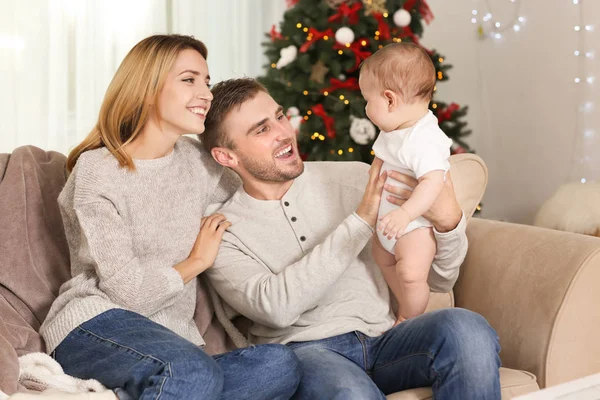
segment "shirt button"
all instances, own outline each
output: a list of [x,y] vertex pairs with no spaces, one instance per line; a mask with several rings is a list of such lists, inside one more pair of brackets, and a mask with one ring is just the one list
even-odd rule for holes
[[286,206],[289,206],[289,202],[285,201],[287,202],[284,202],[285,207]]
[[303,243],[306,239],[305,236],[301,236],[300,239]]
[[293,222],[294,222],[298,219],[296,217],[292,217],[291,220]]

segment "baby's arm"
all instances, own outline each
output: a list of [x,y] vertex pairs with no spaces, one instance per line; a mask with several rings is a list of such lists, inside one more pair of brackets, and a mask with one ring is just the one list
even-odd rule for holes
[[444,186],[445,170],[434,170],[422,176],[409,199],[400,207],[406,211],[411,221],[423,215],[431,207]]
[[434,170],[422,176],[409,199],[399,208],[390,212],[382,217],[378,229],[384,233],[390,239],[393,237],[399,238],[409,223],[426,212],[432,205],[438,196],[444,184],[445,170]]

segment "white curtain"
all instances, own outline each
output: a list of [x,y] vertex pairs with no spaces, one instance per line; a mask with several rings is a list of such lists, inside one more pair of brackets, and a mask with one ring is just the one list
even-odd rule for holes
[[259,75],[265,62],[261,45],[265,34],[274,23],[278,23],[286,7],[285,0],[222,0],[217,3],[206,0],[0,0],[0,152],[10,152],[16,147],[29,144],[66,153],[84,137],[94,125],[106,89],[120,62],[135,43],[151,34],[172,32],[193,35],[206,43],[209,50],[209,67],[214,82],[232,77]]

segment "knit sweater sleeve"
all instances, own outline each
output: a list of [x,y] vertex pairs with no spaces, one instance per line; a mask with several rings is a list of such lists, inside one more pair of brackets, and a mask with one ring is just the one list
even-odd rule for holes
[[428,283],[432,292],[449,292],[453,287],[459,275],[460,268],[466,256],[468,248],[468,242],[466,232],[466,219],[464,213],[458,225],[453,231],[444,233],[434,232],[437,243],[437,251],[432,264],[428,279]]
[[79,228],[79,257],[93,265],[98,279],[98,287],[116,304],[145,316],[149,316],[160,310],[173,304],[184,286],[181,276],[171,265],[157,266],[141,265],[139,258],[135,254],[132,234],[120,215],[115,205],[102,191],[102,185],[90,181],[78,175],[77,188],[73,203],[73,209],[65,212],[73,212]]
[[[274,273],[259,260],[260,255],[253,254],[233,235],[227,232],[214,265],[207,273],[212,284],[222,298],[235,309],[253,321],[275,328],[284,328],[291,325],[307,310],[316,306],[319,300],[341,276],[354,261],[372,236],[372,228],[355,213],[349,216],[325,238],[323,242],[315,247],[301,259],[287,266],[279,273]],[[278,251],[272,248],[265,247],[264,251]]]

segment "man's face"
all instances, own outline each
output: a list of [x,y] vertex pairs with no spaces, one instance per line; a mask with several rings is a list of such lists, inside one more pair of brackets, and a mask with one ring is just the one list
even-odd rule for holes
[[298,153],[296,135],[281,106],[277,104],[269,94],[259,91],[254,98],[243,103],[239,110],[234,108],[226,117],[222,125],[233,145],[233,153],[237,158],[238,163],[236,169],[240,176],[264,182],[285,182],[296,178],[304,171],[304,165]]

